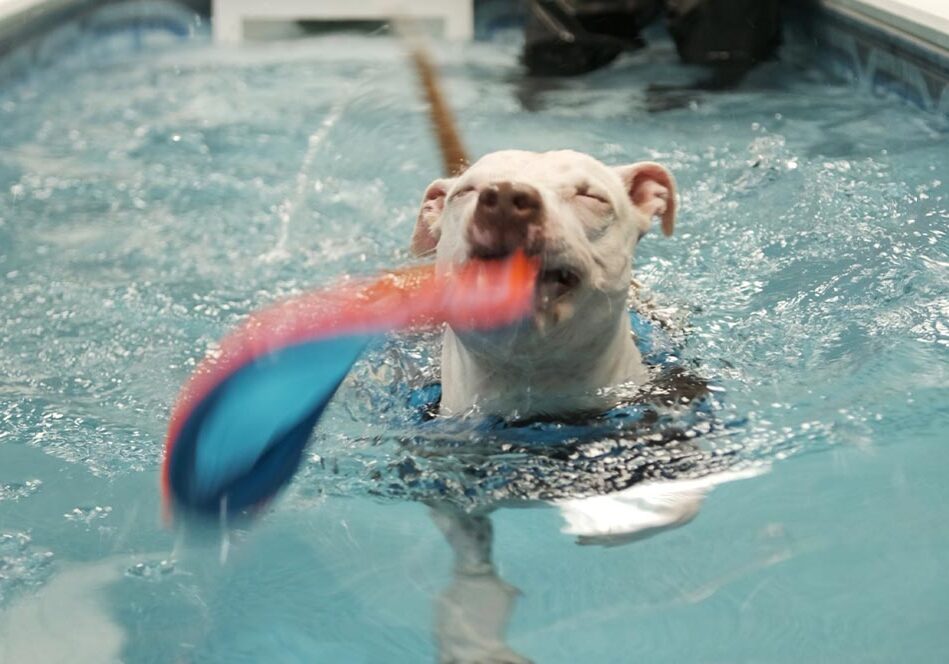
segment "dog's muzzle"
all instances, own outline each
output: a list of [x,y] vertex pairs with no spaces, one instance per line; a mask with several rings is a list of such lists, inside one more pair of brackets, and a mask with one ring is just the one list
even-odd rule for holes
[[537,189],[527,184],[502,181],[489,184],[479,192],[477,203],[468,230],[468,240],[471,257],[485,259],[506,257],[518,249],[522,249],[530,255],[540,253],[543,243],[543,224],[544,214],[541,196]]

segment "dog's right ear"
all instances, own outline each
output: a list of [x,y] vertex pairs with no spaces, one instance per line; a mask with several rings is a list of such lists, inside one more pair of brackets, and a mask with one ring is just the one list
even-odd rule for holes
[[440,236],[439,220],[444,209],[447,193],[453,181],[452,179],[437,179],[427,187],[421,205],[411,242],[411,251],[416,256],[422,256],[434,252]]
[[660,217],[662,232],[667,236],[673,235],[676,213],[676,187],[674,177],[662,166],[654,162],[638,162],[633,164],[616,168],[632,203],[643,214],[642,221],[644,225],[639,229],[644,234],[649,228],[652,217]]

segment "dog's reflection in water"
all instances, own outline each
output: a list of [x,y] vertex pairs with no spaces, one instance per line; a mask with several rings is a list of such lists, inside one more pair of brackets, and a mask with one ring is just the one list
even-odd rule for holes
[[[562,531],[584,545],[616,546],[633,542],[688,523],[696,516],[706,495],[717,484],[753,476],[765,470],[764,466],[745,466],[712,454],[695,443],[694,431],[673,426],[663,427],[656,410],[645,410],[633,430],[615,430],[611,436],[559,445],[545,445],[528,451],[506,443],[503,455],[482,454],[466,455],[461,469],[455,454],[441,459],[428,450],[429,461],[445,461],[447,474],[470,478],[469,490],[492,486],[493,503],[469,511],[454,501],[420,496],[429,506],[433,520],[453,550],[452,581],[435,599],[435,639],[441,663],[521,663],[531,661],[514,651],[504,639],[519,591],[499,576],[492,557],[493,531],[490,514],[494,507],[554,507],[563,518]],[[666,405],[708,397],[707,383],[684,371],[667,371],[653,383],[653,390],[642,394],[638,404]],[[604,418],[592,424],[591,431],[602,431]]]
[[[505,641],[506,628],[519,591],[499,576],[492,558],[493,530],[489,514],[470,514],[452,506],[438,504],[431,507],[432,518],[444,535],[453,552],[452,581],[435,599],[435,639],[441,663],[525,663],[531,661],[512,650]],[[565,521],[563,532],[575,536],[580,544],[613,546],[632,542],[687,523],[696,516],[706,494],[717,484],[757,475],[762,469],[747,469],[740,471],[722,471],[702,478],[643,483],[612,494],[554,501],[550,503],[559,509]]]
[[440,506],[431,509],[433,519],[441,530],[452,549],[454,558],[451,584],[435,599],[435,637],[440,663],[525,663],[531,661],[514,652],[505,642],[506,627],[513,609],[518,590],[500,578],[494,565],[491,554],[493,539],[492,525],[488,515],[471,515],[456,509]]

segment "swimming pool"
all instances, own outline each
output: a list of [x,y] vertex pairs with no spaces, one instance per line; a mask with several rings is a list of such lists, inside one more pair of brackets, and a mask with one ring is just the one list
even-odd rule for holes
[[[179,385],[214,341],[256,307],[345,273],[367,274],[405,261],[418,199],[439,164],[411,76],[396,42],[384,37],[335,36],[232,50],[212,48],[201,36],[183,44],[131,48],[115,34],[85,36],[81,53],[13,81],[0,96],[0,661],[143,662],[432,662],[439,600],[453,583],[450,551],[422,504],[399,498],[397,464],[408,457],[388,416],[404,407],[390,389],[403,370],[429,369],[430,338],[381,347],[358,367],[315,437],[311,457],[297,481],[261,522],[233,534],[224,565],[218,540],[182,543],[160,524],[156,473],[169,409]],[[946,120],[892,99],[871,98],[793,59],[760,67],[737,91],[712,93],[687,88],[697,73],[677,67],[671,47],[660,43],[596,75],[542,87],[519,82],[510,69],[518,47],[501,42],[437,49],[469,146],[477,153],[508,147],[581,149],[611,164],[649,158],[667,164],[679,180],[682,212],[674,239],[650,236],[640,245],[635,272],[682,334],[686,361],[725,389],[722,410],[744,424],[710,435],[709,446],[772,465],[768,474],[716,488],[693,523],[660,536],[614,548],[577,546],[552,509],[499,510],[492,515],[497,574],[519,592],[505,638],[511,649],[536,662],[941,661],[949,644],[946,631],[949,488],[945,485],[949,265]]]

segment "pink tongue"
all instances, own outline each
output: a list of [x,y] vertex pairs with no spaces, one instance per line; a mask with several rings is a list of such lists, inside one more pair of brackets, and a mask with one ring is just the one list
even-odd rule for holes
[[538,264],[521,252],[517,252],[508,258],[499,260],[473,260],[465,264],[442,280],[443,287],[440,296],[443,306],[434,316],[437,322],[449,322],[453,327],[481,329],[495,327],[511,323],[528,315],[531,309],[538,272]]

